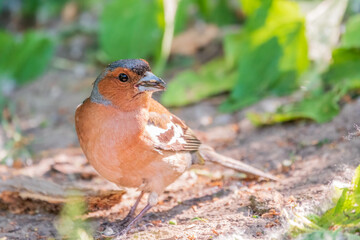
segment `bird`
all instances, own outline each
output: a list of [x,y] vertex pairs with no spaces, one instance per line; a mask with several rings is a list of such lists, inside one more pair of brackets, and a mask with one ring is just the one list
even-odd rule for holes
[[[121,187],[136,188],[140,191],[139,196],[127,215],[116,227],[113,233],[119,235],[126,234],[131,228],[136,223],[144,216],[146,212],[158,203],[159,196],[163,193],[165,188],[173,182],[187,170],[194,165],[201,165],[207,162],[217,163],[244,173],[277,181],[277,177],[236,160],[216,153],[214,149],[200,141],[192,130],[179,118],[170,112],[162,105],[151,97],[153,93],[166,90],[166,83],[152,72],[148,62],[143,59],[122,59],[109,64],[95,80],[90,96],[77,107],[75,114],[75,127],[80,145],[88,161],[101,176]],[[135,216],[137,207],[144,194],[148,194],[147,205]]]

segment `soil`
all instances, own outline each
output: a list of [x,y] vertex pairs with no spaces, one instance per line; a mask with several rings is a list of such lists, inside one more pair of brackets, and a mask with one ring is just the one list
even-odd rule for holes
[[[330,206],[330,200],[334,182],[349,182],[355,169],[360,163],[359,139],[355,137],[350,140],[343,138],[355,130],[353,125],[360,122],[360,98],[344,105],[339,116],[329,123],[319,124],[306,121],[302,121],[259,128],[254,127],[245,117],[246,111],[263,110],[273,103],[287,99],[267,99],[248,109],[232,114],[221,114],[216,109],[225,96],[219,96],[191,106],[171,110],[196,131],[202,140],[212,146],[220,153],[240,160],[253,166],[272,173],[280,178],[279,182],[243,179],[241,174],[214,165],[188,171],[169,187],[160,198],[160,203],[146,214],[143,220],[126,237],[130,239],[287,239],[288,221],[294,211],[299,214],[311,211],[319,212]],[[53,69],[39,80],[16,91],[12,98],[24,134],[33,136],[33,140],[30,147],[35,156],[33,165],[14,170],[3,166],[0,170],[3,177],[24,175],[44,180],[68,187],[74,186],[84,189],[101,190],[113,190],[118,188],[100,177],[87,165],[79,147],[75,133],[73,116],[77,105],[89,95],[92,81],[96,78],[98,70],[82,65],[76,65],[73,71]],[[62,239],[57,229],[60,219],[58,211],[11,208],[0,201],[0,239]],[[93,233],[104,222],[124,218],[139,193],[128,188],[119,203],[111,211],[88,215]],[[146,202],[145,198],[141,203],[142,208]],[[101,238],[98,234],[94,233],[94,237]],[[88,172],[83,174],[85,167]]]

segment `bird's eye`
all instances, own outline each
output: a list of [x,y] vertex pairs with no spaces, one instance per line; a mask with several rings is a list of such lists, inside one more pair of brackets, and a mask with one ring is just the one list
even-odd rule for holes
[[120,73],[118,77],[121,82],[127,82],[128,81],[128,77],[125,73],[121,73],[121,75]]

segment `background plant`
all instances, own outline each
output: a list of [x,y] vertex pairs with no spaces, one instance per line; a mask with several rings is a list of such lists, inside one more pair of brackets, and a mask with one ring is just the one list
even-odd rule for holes
[[302,234],[301,240],[302,239],[360,239],[358,235],[359,231],[360,215],[360,166],[355,170],[355,174],[352,180],[351,186],[340,189],[341,194],[335,201],[335,206],[329,209],[321,215],[312,214],[306,217],[299,216],[293,220],[290,221],[290,235],[293,237],[297,237]]
[[[237,32],[227,34],[224,39],[225,58],[220,58],[202,66],[199,70],[194,71],[190,70],[177,75],[170,85],[168,90],[163,96],[162,101],[169,106],[180,106],[198,101],[204,98],[227,91],[231,92],[227,100],[220,106],[220,110],[229,111],[240,109],[258,101],[262,98],[270,95],[281,96],[289,94],[305,85],[308,90],[302,93],[302,99],[280,107],[275,113],[249,113],[248,116],[255,125],[270,124],[302,118],[310,119],[320,122],[328,121],[338,114],[342,97],[348,94],[356,94],[359,85],[358,78],[360,71],[357,67],[359,30],[357,22],[360,15],[353,13],[349,14],[345,32],[340,42],[340,46],[334,49],[332,62],[322,70],[316,67],[316,62],[311,63],[307,54],[308,50],[308,40],[305,34],[306,28],[305,19],[300,12],[296,2],[284,1],[251,1],[241,0],[242,8],[247,17],[244,27]],[[310,79],[314,72],[320,72],[319,78]]]
[[[155,63],[155,71],[163,71],[169,58],[172,39],[193,26],[197,21],[216,25],[225,32],[220,40],[223,46],[224,54],[212,59],[195,70],[188,70],[178,73],[170,84],[168,90],[162,97],[162,102],[169,106],[180,106],[193,103],[202,99],[225,92],[231,93],[220,107],[220,111],[236,111],[252,104],[267,96],[284,96],[289,95],[305,86],[306,91],[300,91],[302,97],[293,99],[290,103],[280,107],[274,113],[249,113],[248,116],[254,124],[260,125],[305,118],[321,122],[329,121],[339,113],[342,98],[348,94],[352,96],[357,93],[359,71],[356,67],[358,63],[359,16],[356,9],[356,0],[349,1],[345,19],[345,31],[338,46],[333,51],[333,60],[320,69],[316,67],[317,63],[308,57],[308,45],[310,40],[306,35],[306,20],[297,3],[293,1],[267,0],[241,0],[237,1],[217,0],[206,1],[198,0],[180,0],[120,1],[111,0],[104,2],[99,11],[99,22],[97,36],[98,42],[97,59],[105,63],[121,58],[146,58]],[[55,41],[38,31],[29,30],[45,22],[60,13],[68,3],[76,3],[80,12],[94,8],[95,2],[81,0],[52,3],[39,0],[19,1],[21,8],[17,13],[24,19],[33,19],[33,25],[28,24],[19,32],[2,31],[1,36],[3,57],[0,61],[0,73],[4,94],[10,86],[20,85],[35,78],[44,72],[53,56],[55,45],[62,41]],[[2,10],[11,9],[11,2],[4,1]],[[14,51],[19,51],[8,62],[5,56]],[[314,71],[318,76],[314,81],[310,79]],[[60,30],[57,36],[62,36]]]
[[[51,67],[58,67],[63,49],[72,38],[84,37],[93,42],[87,46],[78,61],[101,65],[120,58],[145,58],[149,60],[155,72],[159,74],[165,70],[172,68],[174,77],[168,85],[168,90],[162,95],[161,102],[168,106],[181,106],[193,103],[218,94],[229,93],[218,109],[222,111],[233,112],[253,104],[268,96],[288,96],[285,104],[277,108],[276,112],[264,113],[248,112],[247,116],[255,125],[264,125],[299,119],[310,119],[320,123],[329,121],[338,114],[343,104],[358,95],[360,71],[358,67],[360,58],[359,41],[359,4],[357,0],[345,1],[324,0],[321,4],[334,5],[332,9],[339,9],[336,18],[338,22],[337,30],[343,34],[337,37],[335,43],[328,46],[329,59],[322,62],[310,55],[316,36],[309,34],[309,20],[299,6],[305,5],[303,1],[271,0],[175,0],[123,1],[113,0],[105,1],[101,4],[93,0],[73,0],[55,1],[33,0],[2,0],[0,9],[5,20],[0,21],[0,52],[0,110],[5,106],[6,98],[17,87],[35,80]],[[171,44],[173,39],[200,24],[215,24],[221,33],[213,41],[221,44],[219,53],[209,58],[199,61],[195,53],[191,56],[179,56],[171,52]],[[90,14],[98,24],[93,24],[88,31],[84,24],[89,24]],[[56,64],[51,64],[54,58]],[[328,20],[319,18],[324,22]]]
[[[256,125],[266,125],[301,119],[313,120],[319,123],[330,121],[337,115],[343,106],[358,96],[360,84],[360,2],[356,0],[315,0],[301,1],[279,0],[111,0],[104,1],[78,0],[50,1],[46,0],[0,0],[0,108],[2,116],[0,132],[5,140],[4,144],[0,141],[0,162],[11,165],[20,158],[26,161],[32,157],[28,146],[30,140],[17,121],[16,111],[8,100],[17,88],[36,80],[49,69],[58,74],[68,71],[78,72],[78,66],[85,68],[89,78],[94,79],[96,72],[111,61],[123,58],[144,58],[150,61],[154,72],[169,79],[168,89],[160,99],[165,105],[176,107],[194,103],[216,95],[223,94],[219,110],[229,112],[239,111],[267,97],[281,97],[282,103],[274,112],[247,112],[247,117]],[[352,237],[358,234],[358,170],[351,187],[344,189],[335,207],[323,214],[307,216],[305,229],[296,229],[292,233],[309,239]],[[90,239],[89,226],[78,219],[85,207],[80,199],[66,205],[61,216],[62,227],[57,228],[64,238]],[[210,25],[218,30],[218,34],[206,46],[202,46],[188,56],[172,52],[171,47],[174,39],[187,34],[198,27]],[[215,53],[204,57],[203,51],[208,48],[215,49]],[[67,53],[70,49],[82,52],[75,57]],[[312,52],[320,41],[324,41],[316,55]],[[320,35],[322,29],[335,34],[331,35]],[[313,14],[320,8],[327,14]],[[303,8],[309,4],[316,7]],[[189,41],[183,44],[193,44]]]

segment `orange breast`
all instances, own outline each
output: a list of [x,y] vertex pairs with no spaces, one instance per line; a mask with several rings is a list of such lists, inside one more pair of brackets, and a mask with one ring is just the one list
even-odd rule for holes
[[157,154],[146,141],[141,138],[143,127],[143,121],[146,121],[146,111],[140,112],[129,112],[127,113],[119,112],[109,106],[93,103],[88,99],[76,110],[75,119],[76,129],[81,147],[90,163],[103,177],[117,184],[127,187],[137,187],[142,184],[144,176],[141,170],[151,163],[152,159],[156,159]]
[[93,103],[88,98],[82,105],[77,108],[75,118],[76,129],[81,147],[90,163],[104,178],[118,185],[125,187],[135,187],[147,191],[154,191],[159,194],[191,165],[191,154],[187,152],[156,151],[152,142],[144,133],[145,126],[148,120],[149,113],[147,109],[140,109],[135,112],[122,112],[109,106]]

